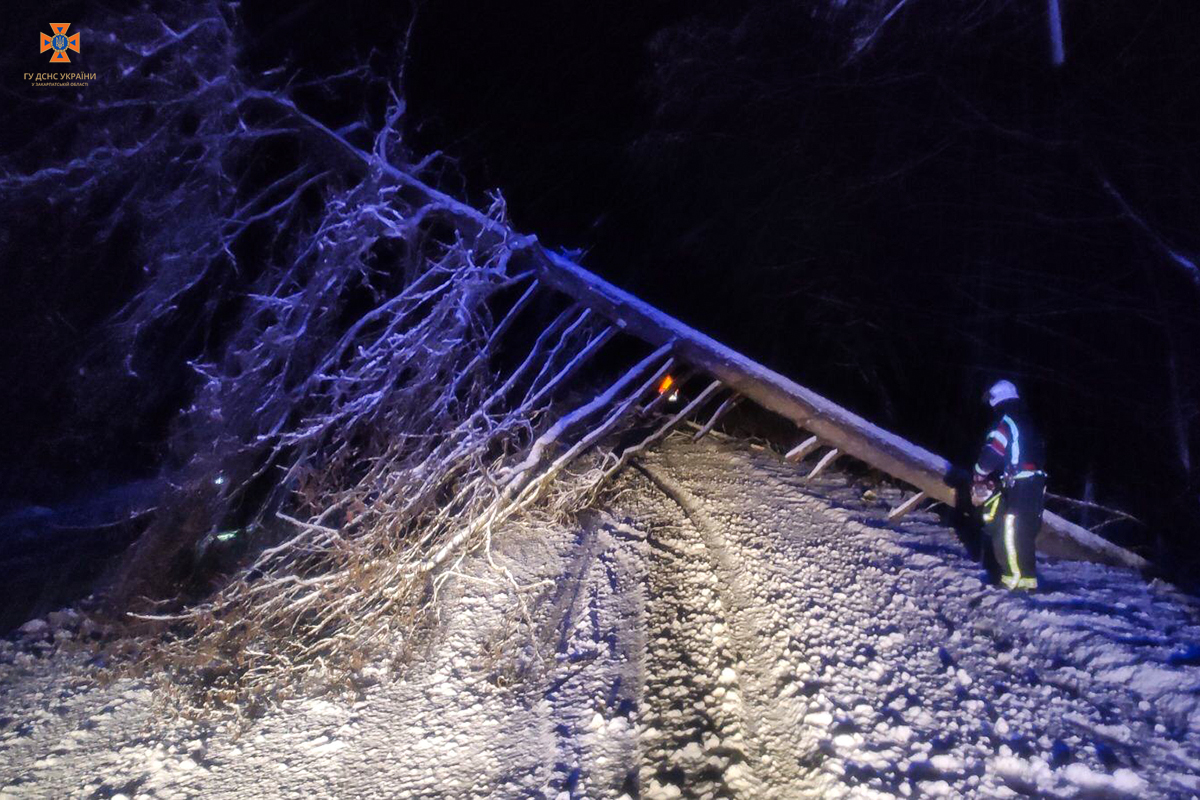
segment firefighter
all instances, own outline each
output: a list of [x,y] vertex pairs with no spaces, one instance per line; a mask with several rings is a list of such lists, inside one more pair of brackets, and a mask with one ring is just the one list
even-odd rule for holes
[[972,504],[981,508],[984,529],[990,537],[1000,572],[1000,582],[1011,590],[1036,591],[1035,540],[1041,525],[1046,481],[1044,466],[1044,445],[1014,384],[1001,379],[989,388],[984,398],[994,411],[993,422],[974,468],[971,495]]

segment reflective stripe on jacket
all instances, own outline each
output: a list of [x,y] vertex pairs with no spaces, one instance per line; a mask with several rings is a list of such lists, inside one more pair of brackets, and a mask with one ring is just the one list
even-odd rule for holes
[[996,409],[997,417],[987,435],[976,462],[974,470],[975,479],[979,481],[985,480],[991,476],[1004,473],[1015,475],[1026,473],[1035,474],[1041,471],[1044,465],[1044,447],[1040,436],[1030,421],[1024,406],[1018,399],[1001,403]]

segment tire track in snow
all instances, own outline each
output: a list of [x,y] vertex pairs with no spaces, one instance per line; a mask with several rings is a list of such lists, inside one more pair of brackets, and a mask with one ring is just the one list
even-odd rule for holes
[[555,588],[546,599],[540,625],[543,640],[552,643],[555,664],[547,678],[545,693],[549,722],[553,727],[553,771],[547,786],[547,796],[583,797],[636,790],[637,774],[629,766],[637,761],[637,741],[633,734],[643,682],[641,675],[645,608],[642,541],[629,542],[600,514],[583,514],[573,556],[555,580]]
[[817,790],[810,778],[820,755],[811,741],[805,741],[801,721],[807,706],[783,693],[795,668],[787,656],[786,622],[756,603],[742,584],[743,567],[727,544],[721,529],[692,494],[653,464],[641,463],[636,468],[675,509],[660,507],[652,516],[678,519],[659,526],[657,537],[673,539],[647,570],[652,584],[651,599],[661,626],[651,634],[652,649],[647,655],[647,675],[663,674],[661,684],[647,683],[647,700],[656,704],[663,743],[649,750],[643,785],[648,797],[671,796],[674,785],[686,796],[786,797],[810,794]]
[[717,580],[707,564],[699,534],[686,519],[673,522],[643,517],[651,526],[647,570],[648,595],[644,701],[645,715],[639,734],[642,751],[639,783],[646,798],[728,796],[735,790],[728,784],[742,782],[749,791],[759,786],[746,768],[748,745],[744,731],[743,709],[734,669],[738,660],[729,643],[728,621],[718,597]]

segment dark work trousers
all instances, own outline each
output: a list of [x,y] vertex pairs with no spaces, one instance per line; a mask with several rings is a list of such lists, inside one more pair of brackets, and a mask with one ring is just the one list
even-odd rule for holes
[[1011,589],[1033,589],[1037,588],[1035,549],[1035,541],[1040,528],[1044,504],[1045,475],[1034,475],[1017,479],[1011,488],[1006,488],[993,516],[989,520],[986,506],[984,513],[984,529],[991,539],[1000,574],[1001,583]]

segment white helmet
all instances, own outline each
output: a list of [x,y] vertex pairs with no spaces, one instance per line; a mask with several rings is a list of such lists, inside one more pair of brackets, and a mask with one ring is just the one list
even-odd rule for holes
[[1018,392],[1016,386],[1011,382],[1007,380],[999,380],[988,389],[986,396],[986,400],[991,407],[995,407],[1007,400],[1018,398]]

